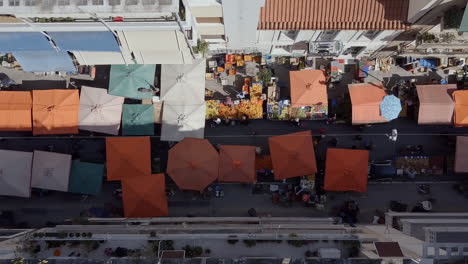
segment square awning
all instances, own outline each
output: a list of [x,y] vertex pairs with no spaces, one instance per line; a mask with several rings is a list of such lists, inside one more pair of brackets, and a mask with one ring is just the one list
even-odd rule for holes
[[459,127],[467,127],[468,125],[468,91],[466,90],[459,90],[453,92],[453,97],[455,105],[454,116],[454,126]]
[[419,108],[418,120],[418,124],[451,124],[453,116],[455,106],[454,102],[452,98],[452,93],[457,89],[455,84],[451,84],[447,85],[417,85],[417,93],[419,100],[420,105]]
[[27,91],[0,91],[0,131],[32,131],[32,116],[31,112],[32,108],[32,97],[31,92]]
[[200,104],[205,102],[205,83],[206,63],[206,59],[196,59],[193,64],[183,65],[166,64],[161,66],[161,100],[167,100],[176,101],[181,103],[194,104]]
[[79,120],[79,129],[114,135],[118,135],[122,116],[122,106],[124,101],[124,97],[109,95],[105,89],[82,86],[80,99]]
[[101,191],[102,184],[104,172],[104,165],[100,164],[90,163],[74,160],[72,163],[72,167],[69,182],[69,192],[75,193],[79,193],[89,195],[98,195]]
[[135,65],[112,65],[110,73],[109,89],[108,93],[112,95],[136,99],[153,98],[153,93],[156,65]]
[[325,176],[324,189],[330,191],[348,191],[365,192],[367,189],[368,171],[369,155],[369,151],[365,150],[328,148],[326,156],[326,163]]
[[175,101],[164,101],[162,118],[161,141],[180,141],[185,138],[204,138],[206,107],[206,103],[198,104],[186,104]]
[[49,190],[53,190],[66,192],[68,191],[71,166],[71,155],[65,154],[41,151],[34,151],[32,172],[31,187]]
[[31,179],[31,172],[33,156],[33,153],[7,150],[0,150],[0,195],[14,196],[23,197],[30,197]]
[[114,34],[108,31],[82,32],[68,32],[48,32],[48,34],[52,39],[57,46],[62,50],[69,51],[90,51],[113,52],[121,52]]
[[388,122],[385,118],[381,116],[380,105],[383,99],[387,94],[383,88],[382,83],[364,83],[360,84],[349,84],[348,87],[351,99],[352,107],[352,125]]
[[69,54],[65,51],[40,51],[34,52],[28,51],[26,52],[14,52],[13,55],[16,59],[20,65],[24,72],[55,72],[57,71],[62,72],[77,72],[76,67],[73,62]]
[[290,78],[291,100],[293,107],[309,106],[314,105],[328,105],[328,99],[326,82],[325,73],[321,70],[303,70],[301,71],[290,71],[289,74]]
[[0,53],[8,53],[28,51],[38,52],[49,51],[54,51],[54,48],[44,35],[38,32],[0,32]]
[[122,135],[154,135],[154,110],[153,105],[133,104],[125,104],[123,106],[122,129]]
[[152,30],[140,31],[134,30],[136,31],[118,31],[119,38],[122,42],[122,46],[134,55],[136,61],[140,64],[191,64],[193,59],[189,48],[185,40],[183,33],[178,30]]

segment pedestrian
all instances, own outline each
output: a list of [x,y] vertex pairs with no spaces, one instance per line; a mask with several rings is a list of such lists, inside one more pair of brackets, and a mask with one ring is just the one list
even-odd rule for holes
[[240,123],[245,126],[247,126],[249,123],[249,117],[245,114],[243,114],[241,118],[241,119]]
[[292,125],[297,127],[301,126],[301,120],[298,118],[294,118],[296,119],[291,119],[291,121]]
[[211,127],[215,127],[221,124],[222,121],[221,120],[218,116],[216,119],[215,117],[212,121],[212,123]]

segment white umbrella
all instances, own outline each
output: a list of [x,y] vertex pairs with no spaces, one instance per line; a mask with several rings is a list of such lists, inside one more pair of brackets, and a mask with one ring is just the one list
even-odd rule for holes
[[161,136],[161,141],[179,141],[187,137],[194,138],[203,138],[204,134],[206,107],[206,103],[184,105],[184,104],[172,101],[165,101],[163,105],[163,112]]
[[82,86],[80,99],[79,122],[79,129],[114,135],[118,135],[122,116],[122,106],[125,98],[108,94],[106,89],[97,88]]
[[32,174],[31,187],[44,189],[51,190],[62,191],[67,192],[71,167],[71,155],[58,153],[39,151],[34,151]]
[[191,103],[203,103],[205,98],[205,83],[206,61],[205,59],[197,59],[193,64],[175,65],[167,65],[165,64],[161,66],[161,100],[167,100],[176,101],[188,104]]
[[27,152],[14,151],[6,150],[0,150],[0,195],[16,196],[23,197],[30,197],[31,179],[31,169],[32,165],[33,153]]

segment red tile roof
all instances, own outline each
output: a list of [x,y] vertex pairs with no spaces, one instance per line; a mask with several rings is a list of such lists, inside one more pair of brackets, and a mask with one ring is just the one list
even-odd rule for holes
[[310,30],[402,30],[408,28],[407,19],[409,4],[409,0],[266,0],[265,6],[261,8],[260,20],[258,29],[263,30],[297,30],[301,29]]

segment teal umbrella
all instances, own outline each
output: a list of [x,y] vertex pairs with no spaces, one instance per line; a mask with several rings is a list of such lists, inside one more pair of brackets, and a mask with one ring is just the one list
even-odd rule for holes
[[154,135],[154,110],[153,105],[133,104],[124,104],[123,107],[122,130],[122,135]]
[[96,195],[101,192],[102,182],[103,182],[104,166],[103,164],[98,164],[83,162],[75,160],[72,164],[71,173],[69,180],[69,192],[85,194],[90,195]]
[[154,81],[155,71],[156,65],[112,65],[110,73],[109,94],[119,96],[136,99],[152,98],[153,94],[154,86],[153,87]]

